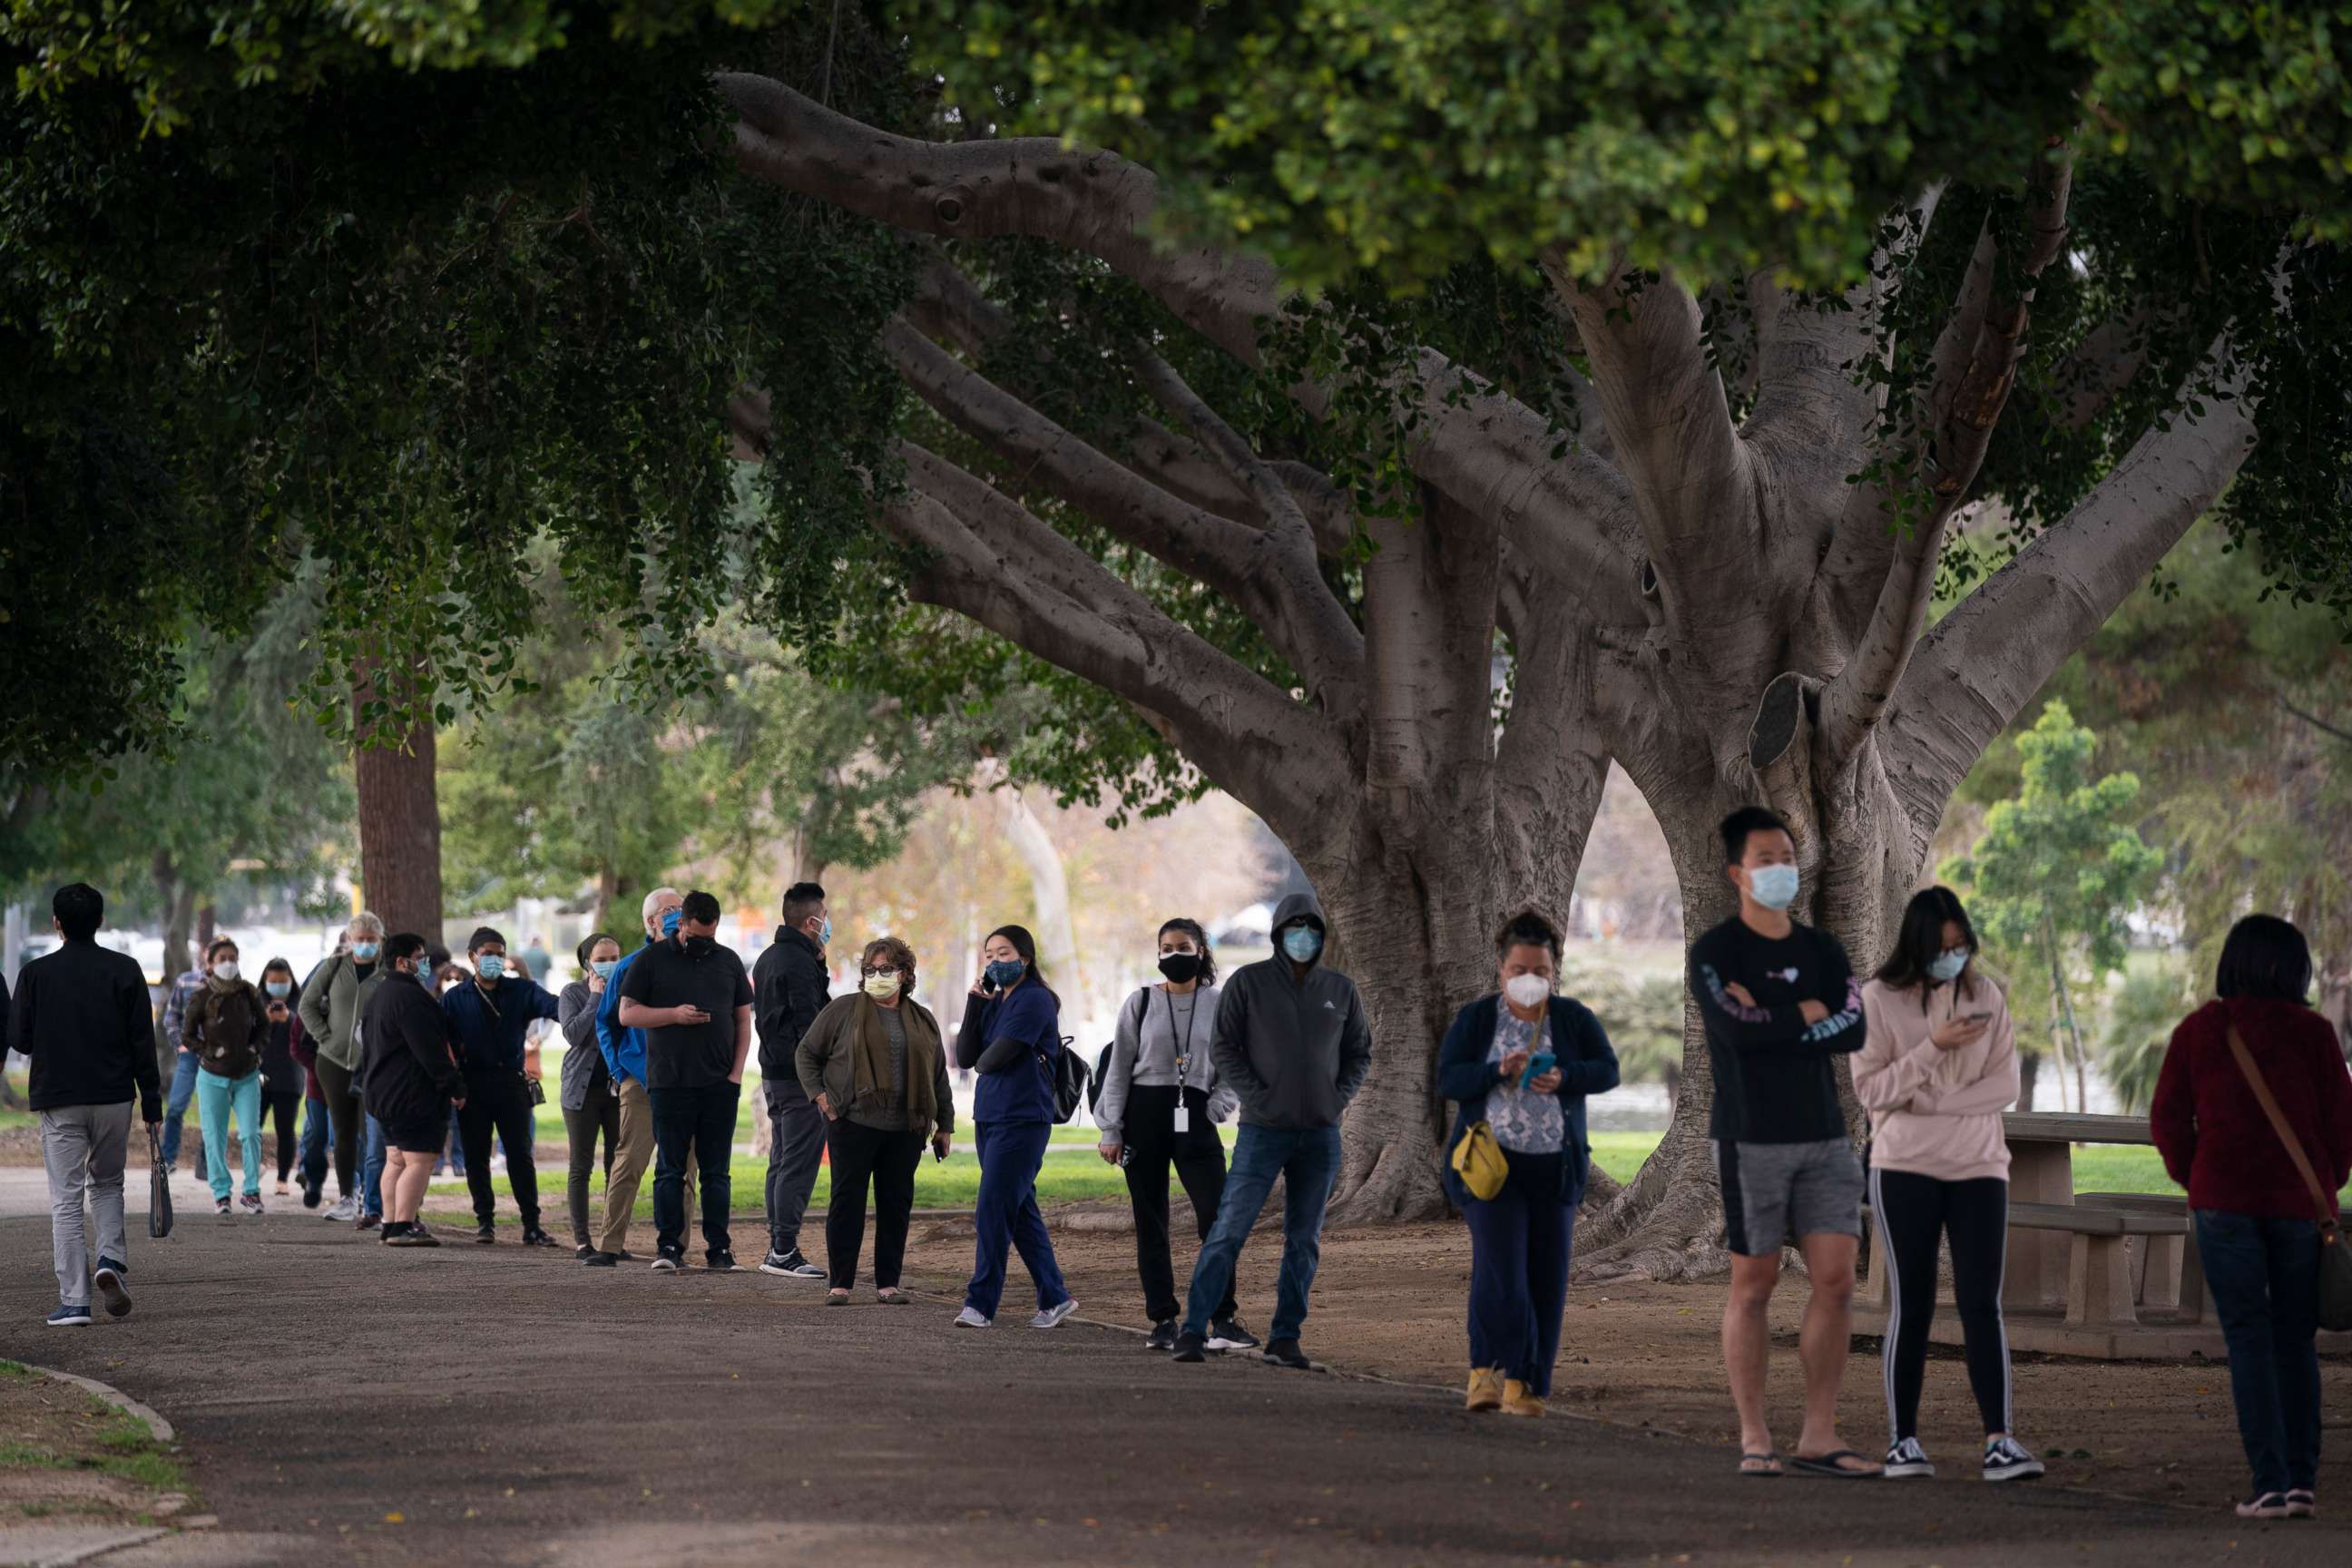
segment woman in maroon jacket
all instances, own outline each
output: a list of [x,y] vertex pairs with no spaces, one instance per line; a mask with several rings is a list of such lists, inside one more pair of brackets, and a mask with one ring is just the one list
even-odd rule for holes
[[2187,1189],[2207,1283],[2226,1342],[2241,1437],[2253,1472],[2253,1496],[2235,1511],[2257,1519],[2312,1516],[2321,1426],[2319,1369],[2315,1352],[2318,1237],[2315,1204],[2230,1044],[2239,1037],[2319,1179],[2336,1193],[2352,1173],[2352,1082],[2334,1026],[2305,1004],[2313,971],[2303,933],[2286,921],[2257,914],[2240,921],[2227,937],[2219,965],[2216,999],[2193,1014],[2174,1032],[2150,1109],[2154,1137],[2172,1177]]

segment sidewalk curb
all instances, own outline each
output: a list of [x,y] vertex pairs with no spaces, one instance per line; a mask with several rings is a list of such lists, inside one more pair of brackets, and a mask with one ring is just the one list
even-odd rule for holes
[[175,1441],[176,1434],[171,1423],[151,1407],[107,1384],[81,1375],[23,1362],[29,1371],[79,1386],[87,1392],[142,1421],[156,1442],[168,1443]]

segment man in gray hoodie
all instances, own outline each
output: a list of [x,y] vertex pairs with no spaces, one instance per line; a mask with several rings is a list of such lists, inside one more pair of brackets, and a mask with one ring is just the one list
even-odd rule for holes
[[1277,904],[1274,923],[1275,957],[1240,969],[1223,986],[1211,1043],[1218,1079],[1239,1095],[1241,1125],[1217,1221],[1196,1258],[1175,1361],[1202,1362],[1211,1311],[1229,1294],[1237,1258],[1278,1175],[1286,1181],[1284,1241],[1276,1307],[1263,1359],[1291,1369],[1312,1367],[1298,1344],[1319,1256],[1319,1230],[1340,1163],[1339,1121],[1370,1069],[1371,1035],[1354,982],[1319,965],[1328,933],[1322,910],[1311,894],[1293,894]]

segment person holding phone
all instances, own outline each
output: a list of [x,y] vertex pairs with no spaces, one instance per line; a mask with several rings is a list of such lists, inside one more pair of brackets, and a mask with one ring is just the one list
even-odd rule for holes
[[1890,1479],[1932,1478],[1935,1469],[1917,1436],[1917,1416],[1937,1289],[1938,1242],[1948,1242],[1968,1370],[1984,1432],[1980,1475],[1990,1482],[2035,1479],[2044,1466],[2012,1436],[2012,1381],[2000,1299],[2007,1235],[2009,1152],[2000,1116],[2020,1093],[2021,1077],[2011,1019],[2000,990],[1975,972],[1976,933],[1956,893],[1933,886],[1914,895],[1906,910],[1893,951],[1863,992],[1867,1039],[1852,1072],[1858,1098],[1872,1118],[1869,1184],[1881,1255],[1890,1268],[1889,1316],[1882,1351],[1891,1439],[1883,1472]]
[[274,956],[265,964],[261,984],[266,1029],[262,1050],[261,1108],[257,1126],[275,1121],[277,1173],[275,1194],[290,1196],[289,1183],[297,1148],[297,1114],[304,1097],[304,1068],[292,1056],[291,1037],[297,1026],[293,1016],[295,979],[289,962]]
[[598,1251],[590,1228],[589,1183],[601,1137],[604,1169],[609,1187],[620,1128],[620,1102],[595,1037],[595,1016],[622,952],[616,937],[598,931],[585,937],[575,950],[581,973],[559,994],[558,1025],[565,1041],[560,1076],[560,1100],[568,1138],[567,1208],[572,1229],[576,1258],[584,1262]]
[[828,1306],[847,1306],[854,1285],[865,1227],[869,1184],[876,1211],[874,1277],[878,1300],[887,1305],[909,1304],[900,1284],[917,1171],[927,1142],[940,1161],[950,1151],[955,1112],[943,1036],[934,1014],[913,1000],[919,965],[911,947],[887,935],[866,944],[860,957],[860,991],[828,1002],[800,1037],[793,1058],[799,1090],[824,1119],[833,1178],[824,1231],[829,1275]]
[[1489,1125],[1508,1168],[1503,1189],[1488,1199],[1473,1196],[1447,1161],[1442,1175],[1472,1235],[1472,1268],[1468,1314],[1471,1368],[1465,1408],[1535,1418],[1544,1415],[1560,1337],[1576,1211],[1585,1187],[1590,1161],[1584,1100],[1618,1086],[1619,1064],[1601,1024],[1587,1007],[1555,992],[1561,949],[1558,929],[1541,914],[1530,910],[1508,918],[1497,933],[1498,990],[1462,1009],[1440,1047],[1439,1092],[1458,1105],[1449,1152],[1476,1121]]
[[977,1235],[975,1266],[956,1327],[991,1328],[1005,1286],[1007,1248],[1017,1248],[1036,1289],[1037,1310],[1029,1325],[1041,1331],[1056,1328],[1077,1309],[1066,1286],[1036,1200],[1035,1184],[1054,1122],[1053,1069],[1063,1045],[1059,1031],[1059,1001],[1037,971],[1034,937],[1023,927],[1007,925],[992,931],[983,943],[982,973],[972,984],[956,1045],[957,1063],[979,1073],[974,1109],[975,1145],[982,1168],[975,1218]]
[[[1095,1109],[1102,1159],[1122,1167],[1136,1223],[1139,1270],[1152,1328],[1145,1348],[1172,1352],[1180,1326],[1170,1247],[1170,1173],[1172,1166],[1192,1206],[1198,1237],[1204,1242],[1213,1230],[1225,1183],[1227,1163],[1216,1125],[1229,1119],[1239,1102],[1231,1089],[1219,1084],[1209,1044],[1222,994],[1207,935],[1198,921],[1179,917],[1166,921],[1157,934],[1160,984],[1143,986],[1123,1005]],[[1239,1322],[1231,1287],[1212,1314],[1207,1348],[1219,1351],[1255,1349],[1259,1342]]]

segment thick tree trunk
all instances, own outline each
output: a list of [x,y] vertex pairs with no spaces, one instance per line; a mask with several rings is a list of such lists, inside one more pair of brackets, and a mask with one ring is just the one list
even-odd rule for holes
[[609,921],[613,906],[618,896],[618,869],[609,864],[600,868],[595,882],[595,900],[592,914],[591,930],[600,931],[611,931]]
[[442,940],[442,897],[434,728],[426,721],[395,740],[361,745],[354,753],[361,856],[361,881],[364,905],[383,919],[389,932],[414,931],[435,942]]

